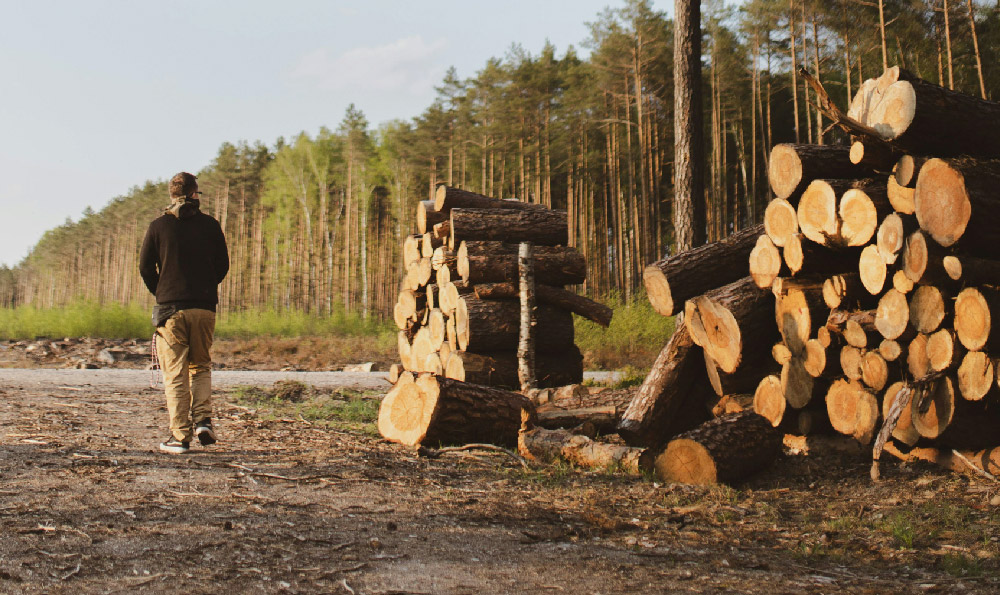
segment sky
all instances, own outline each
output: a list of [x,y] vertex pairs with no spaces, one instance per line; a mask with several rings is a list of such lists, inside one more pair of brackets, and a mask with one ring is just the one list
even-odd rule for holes
[[[429,106],[447,69],[453,65],[461,78],[474,76],[490,57],[503,56],[515,42],[536,55],[549,39],[561,56],[571,44],[584,56],[589,26],[605,7],[620,8],[623,0],[421,0],[226,0],[60,0],[0,0],[4,29],[0,43],[0,265],[16,266],[46,230],[78,218],[87,206],[99,210],[113,198],[148,180],[165,180],[178,171],[196,172],[211,163],[221,143],[260,140],[271,146],[278,137],[336,127],[351,102],[364,112],[372,126],[395,119],[411,119]],[[653,0],[654,9],[672,13],[673,0]]]

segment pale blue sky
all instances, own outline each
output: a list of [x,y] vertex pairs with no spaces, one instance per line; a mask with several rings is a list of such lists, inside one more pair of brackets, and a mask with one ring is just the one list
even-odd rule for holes
[[[96,209],[148,179],[164,179],[181,170],[197,171],[209,163],[223,141],[260,140],[270,145],[278,138],[337,124],[351,101],[364,111],[373,126],[388,120],[413,118],[428,106],[447,67],[454,65],[462,77],[472,76],[492,56],[502,56],[514,42],[537,54],[548,38],[561,55],[571,43],[579,48],[588,35],[588,25],[605,6],[621,7],[621,0],[504,0],[496,3],[471,0],[328,0],[242,1],[0,0],[3,28],[0,49],[0,264],[14,265],[22,259],[44,231],[80,214],[88,205]],[[655,8],[672,12],[673,0],[654,0]]]

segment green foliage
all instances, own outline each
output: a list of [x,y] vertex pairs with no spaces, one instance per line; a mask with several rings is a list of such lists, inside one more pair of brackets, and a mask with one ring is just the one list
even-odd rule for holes
[[88,336],[108,338],[138,338],[151,336],[153,331],[148,310],[137,305],[102,304],[79,300],[62,307],[41,309],[30,306],[20,306],[13,308],[0,308],[0,339],[6,340],[29,339],[40,337],[79,337]]
[[631,369],[632,373],[627,375],[634,380],[640,375],[645,376],[642,370],[647,369],[672,335],[674,328],[674,317],[665,317],[655,312],[643,292],[627,302],[614,295],[602,301],[614,309],[614,314],[610,326],[606,328],[579,317],[575,317],[575,334],[577,344],[585,356],[585,364],[592,369]]
[[[64,306],[42,309],[29,306],[20,306],[13,308],[0,308],[0,340],[32,339],[39,337],[68,337],[143,338],[153,335],[149,308],[141,305],[100,304],[92,301],[78,300]],[[295,311],[279,312],[268,310],[222,313],[217,320],[216,336],[220,338],[339,336],[376,337],[376,348],[384,350],[395,343],[395,332],[389,323],[373,318],[364,320],[359,313],[324,315]]]
[[249,338],[261,336],[288,337],[313,336],[378,336],[380,343],[386,342],[391,343],[395,341],[395,333],[389,323],[372,318],[366,320],[358,313],[347,314],[342,311],[338,311],[331,315],[322,315],[295,310],[278,312],[274,310],[256,311],[242,311],[225,313],[219,317],[216,334],[221,338]]
[[943,570],[954,577],[964,577],[977,576],[982,573],[982,568],[979,560],[971,556],[967,556],[958,552],[948,552],[940,559],[940,565]]
[[902,549],[912,549],[916,536],[916,529],[911,518],[907,515],[901,513],[897,513],[890,517],[886,523],[886,527],[889,531],[894,539],[897,546]]

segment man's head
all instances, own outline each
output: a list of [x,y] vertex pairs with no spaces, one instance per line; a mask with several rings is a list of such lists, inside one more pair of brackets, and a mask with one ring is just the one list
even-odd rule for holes
[[186,198],[195,199],[200,194],[196,177],[190,173],[184,172],[180,172],[172,177],[168,186],[169,195],[172,202]]

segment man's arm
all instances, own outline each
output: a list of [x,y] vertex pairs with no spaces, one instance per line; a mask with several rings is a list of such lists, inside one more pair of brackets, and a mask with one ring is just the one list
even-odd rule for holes
[[155,296],[159,278],[159,252],[156,238],[151,225],[147,230],[140,250],[139,261],[139,271],[142,278],[149,291]]
[[216,244],[215,263],[215,268],[218,276],[217,283],[221,283],[227,275],[230,265],[227,243],[221,226],[217,222],[218,230],[218,235]]

